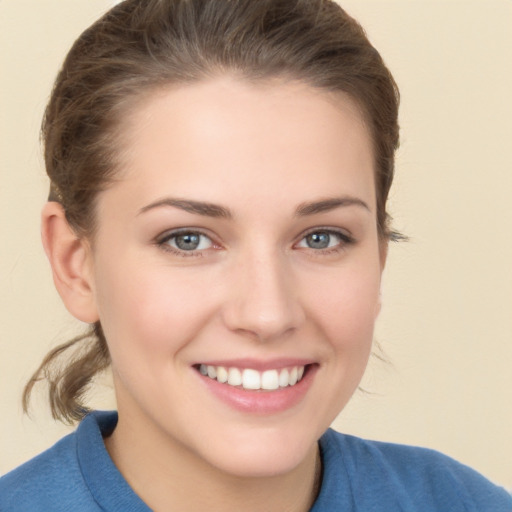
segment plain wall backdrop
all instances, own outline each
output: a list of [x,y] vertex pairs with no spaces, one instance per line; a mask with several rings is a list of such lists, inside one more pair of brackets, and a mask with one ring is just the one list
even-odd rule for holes
[[[439,1],[421,0],[349,0],[340,2],[363,26],[394,74],[402,93],[402,140],[390,204],[397,228],[409,235],[412,241],[391,247],[383,288],[383,308],[376,335],[391,364],[372,358],[362,388],[335,423],[336,429],[366,437],[436,448],[472,466],[496,482],[512,487],[512,179],[512,0]],[[0,225],[2,245],[0,267],[0,475],[49,446],[70,429],[51,420],[42,390],[35,393],[32,420],[21,413],[20,398],[23,386],[50,347],[68,339],[82,328],[60,304],[39,239],[39,213],[48,192],[38,140],[40,122],[56,71],[75,37],[112,4],[107,0],[0,0]],[[113,394],[106,379],[90,399],[94,407],[114,407]]]

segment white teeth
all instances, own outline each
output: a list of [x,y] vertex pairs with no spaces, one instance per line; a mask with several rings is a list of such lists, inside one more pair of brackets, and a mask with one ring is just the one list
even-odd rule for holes
[[290,371],[289,384],[291,387],[297,383],[298,371],[296,367],[295,367]]
[[235,387],[240,386],[245,389],[250,390],[275,390],[289,386],[293,386],[302,379],[305,370],[304,366],[284,368],[280,370],[275,369],[262,372],[248,368],[241,370],[237,368],[228,368],[221,366],[216,366],[201,364],[198,371],[203,375],[222,383],[226,383]]
[[217,367],[217,380],[222,383],[224,383],[228,381],[228,374],[227,370],[223,367]]
[[236,368],[230,368],[228,371],[228,379],[227,383],[232,386],[237,386],[242,385],[242,375],[240,371]]
[[262,373],[261,380],[261,389],[270,390],[274,390],[279,388],[279,376],[277,370],[267,370]]
[[279,377],[279,386],[281,387],[285,387],[289,385],[289,373],[287,369],[284,369],[280,372]]
[[255,390],[261,389],[261,379],[260,374],[258,371],[251,369],[244,369],[242,375],[242,386],[244,389]]

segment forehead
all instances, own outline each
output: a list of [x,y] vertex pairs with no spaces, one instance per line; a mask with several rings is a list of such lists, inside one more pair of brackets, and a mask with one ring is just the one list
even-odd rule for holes
[[362,115],[353,101],[340,93],[332,93],[297,82],[280,81],[252,83],[230,77],[223,77],[193,84],[157,90],[139,102],[125,117],[121,126],[120,171],[118,185],[131,185],[141,202],[154,200],[156,195],[169,193],[179,196],[199,195],[198,199],[216,202],[221,194],[233,201],[243,196],[241,204],[250,197],[273,195],[277,199],[298,202],[309,199],[300,195],[332,196],[341,193],[364,194],[367,202],[374,204],[373,154],[370,136]]

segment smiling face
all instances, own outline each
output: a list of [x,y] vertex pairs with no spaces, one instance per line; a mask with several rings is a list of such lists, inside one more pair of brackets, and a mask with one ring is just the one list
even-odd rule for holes
[[110,350],[120,418],[116,434],[129,431],[157,447],[174,450],[202,464],[239,476],[280,475],[298,466],[315,448],[317,440],[348,401],[361,379],[371,348],[374,324],[379,308],[379,291],[384,251],[377,232],[373,157],[370,139],[359,112],[349,99],[290,81],[256,84],[224,78],[154,93],[128,117],[119,180],[99,196],[97,206],[98,225],[91,256],[92,286],[96,307]]

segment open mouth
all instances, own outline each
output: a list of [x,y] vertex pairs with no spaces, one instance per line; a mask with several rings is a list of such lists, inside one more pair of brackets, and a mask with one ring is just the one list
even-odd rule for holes
[[292,387],[302,380],[304,376],[312,365],[296,366],[260,371],[254,369],[248,368],[243,369],[235,367],[216,366],[201,364],[194,366],[202,375],[223,384],[246,390],[261,390],[270,391]]

